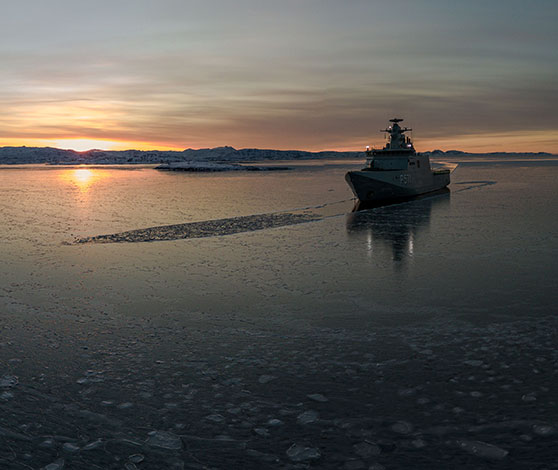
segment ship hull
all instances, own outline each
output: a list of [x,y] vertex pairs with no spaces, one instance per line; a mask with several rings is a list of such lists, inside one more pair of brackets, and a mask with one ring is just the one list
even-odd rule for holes
[[362,202],[377,202],[411,198],[419,195],[437,191],[448,186],[450,182],[450,172],[446,170],[442,171],[433,171],[429,170],[417,172],[403,171],[376,171],[364,170],[362,171],[351,171],[346,174],[345,178],[352,190],[355,196]]

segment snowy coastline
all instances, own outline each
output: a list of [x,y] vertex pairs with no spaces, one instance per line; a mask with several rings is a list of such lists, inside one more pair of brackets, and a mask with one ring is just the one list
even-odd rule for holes
[[[90,150],[85,152],[45,147],[0,147],[0,165],[29,164],[73,165],[78,164],[165,164],[172,165],[179,164],[184,165],[191,171],[195,171],[197,165],[206,169],[201,171],[211,171],[209,162],[223,164],[263,161],[333,159],[364,159],[364,152],[358,151],[349,151],[345,152],[329,151],[312,152],[296,150],[251,149],[236,149],[227,146],[214,148],[198,149],[187,149],[183,151],[135,150],[114,151]],[[479,154],[452,150],[446,151],[434,150],[427,153],[433,158],[552,158],[557,156],[544,152],[533,153],[501,152]],[[248,169],[235,166],[227,170]],[[176,167],[162,169],[187,169]],[[220,165],[219,170],[224,171],[224,167]]]
[[329,158],[341,159],[362,158],[363,152],[337,152],[333,151],[313,152],[290,150],[242,149],[238,150],[231,147],[221,147],[201,149],[187,149],[183,151],[139,150],[110,151],[98,150],[91,150],[84,152],[52,148],[24,147],[0,147],[0,165],[15,164],[40,164],[44,163],[56,165],[71,164],[168,164],[198,162],[238,163],[245,162],[284,160],[305,160]]

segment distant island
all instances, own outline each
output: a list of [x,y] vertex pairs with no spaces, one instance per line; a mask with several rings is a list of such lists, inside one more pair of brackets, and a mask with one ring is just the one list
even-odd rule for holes
[[[100,150],[91,150],[83,152],[46,147],[0,147],[0,164],[4,165],[21,164],[48,164],[59,165],[90,164],[167,164],[185,162],[231,162],[238,163],[247,162],[283,160],[340,159],[364,159],[364,151],[326,151],[314,152],[295,150],[281,150],[248,148],[244,149],[236,149],[229,146],[212,148],[196,149],[187,149],[183,151],[137,150],[110,151]],[[428,152],[433,158],[470,157],[548,157],[556,156],[546,152],[532,153],[514,153],[498,152],[478,154],[452,150],[447,151],[433,150]]]

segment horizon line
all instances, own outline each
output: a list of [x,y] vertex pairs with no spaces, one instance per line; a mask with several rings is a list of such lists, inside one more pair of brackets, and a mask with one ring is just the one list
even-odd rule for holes
[[[50,149],[68,151],[78,154],[85,154],[89,152],[127,152],[131,151],[140,152],[171,152],[182,153],[189,150],[193,151],[222,149],[229,148],[234,151],[249,150],[288,152],[323,153],[329,152],[334,153],[363,153],[367,150],[342,150],[336,149],[308,150],[296,149],[292,148],[288,149],[261,148],[257,147],[244,147],[238,148],[228,145],[212,147],[207,147],[175,149],[160,149],[156,148],[150,149],[128,148],[124,149],[110,149],[92,148],[85,150],[78,150],[70,148],[47,146],[37,146],[21,145],[17,146],[9,145],[0,146],[0,150],[12,148],[19,149],[23,148],[36,149]],[[454,148],[446,150],[439,148],[422,151],[416,153],[451,152],[457,152],[470,155],[501,154],[542,154],[554,156],[558,156],[558,153],[554,153],[545,151],[511,151],[505,150],[476,152],[461,150]]]

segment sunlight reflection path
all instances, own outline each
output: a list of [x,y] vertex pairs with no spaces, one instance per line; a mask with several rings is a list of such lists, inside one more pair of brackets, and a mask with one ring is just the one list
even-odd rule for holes
[[83,193],[88,192],[95,183],[102,179],[106,178],[108,172],[102,170],[85,168],[79,168],[69,169],[62,172],[61,179],[67,183],[71,184],[79,189]]

